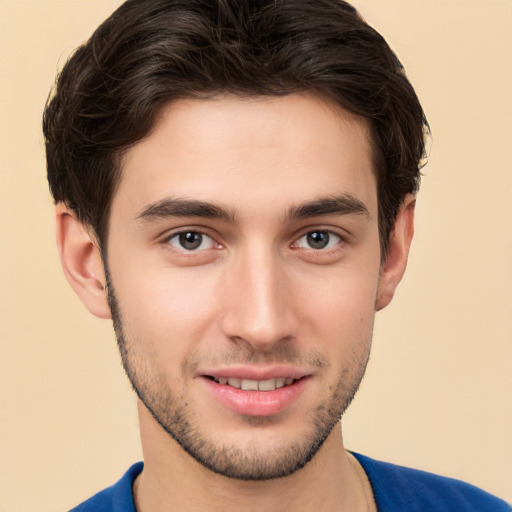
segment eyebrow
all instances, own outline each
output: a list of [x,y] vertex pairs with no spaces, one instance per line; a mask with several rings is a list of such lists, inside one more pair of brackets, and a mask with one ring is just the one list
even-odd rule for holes
[[[198,217],[224,220],[232,223],[236,222],[236,214],[217,204],[195,200],[191,200],[175,198],[165,198],[145,207],[135,218],[147,222],[165,219],[171,217]],[[286,219],[295,220],[328,215],[338,215],[361,214],[368,218],[370,217],[368,209],[362,201],[349,194],[345,194],[338,196],[331,196],[320,198],[291,207],[287,212]]]
[[191,200],[174,198],[166,198],[146,206],[136,217],[136,219],[144,221],[162,220],[171,217],[201,217],[225,220],[231,222],[235,222],[235,214],[220,206],[212,203],[195,200]]
[[370,217],[369,210],[363,202],[350,194],[343,194],[338,196],[330,196],[317,199],[316,200],[292,207],[288,210],[287,217],[290,219],[301,219],[329,215],[338,215],[363,214],[368,220]]

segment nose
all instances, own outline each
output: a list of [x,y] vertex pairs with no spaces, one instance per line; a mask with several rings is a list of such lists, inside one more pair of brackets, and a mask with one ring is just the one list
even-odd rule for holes
[[238,343],[242,342],[252,346],[253,350],[267,352],[283,341],[292,339],[296,334],[297,320],[294,313],[290,288],[291,283],[288,277],[285,261],[271,249],[260,245],[256,245],[236,257],[233,262],[226,271],[223,294],[222,328],[224,335]]

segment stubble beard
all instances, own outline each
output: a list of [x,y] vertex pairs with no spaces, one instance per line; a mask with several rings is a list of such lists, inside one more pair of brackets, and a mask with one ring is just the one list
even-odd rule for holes
[[[221,445],[208,435],[208,425],[194,421],[186,398],[173,393],[165,378],[164,372],[155,370],[140,351],[140,344],[135,340],[128,339],[124,332],[121,312],[112,285],[108,280],[108,298],[115,332],[123,366],[134,391],[147,409],[162,428],[193,458],[203,466],[215,473],[229,478],[252,481],[269,480],[287,476],[303,468],[317,453],[350,404],[358,389],[365,372],[369,356],[371,338],[366,342],[367,348],[364,353],[349,362],[349,367],[341,371],[337,383],[333,386],[331,395],[317,406],[310,414],[311,429],[300,439],[295,439],[277,449],[265,450],[255,444],[241,448],[235,444]],[[268,426],[272,419],[245,417],[246,421],[256,430],[261,426]]]

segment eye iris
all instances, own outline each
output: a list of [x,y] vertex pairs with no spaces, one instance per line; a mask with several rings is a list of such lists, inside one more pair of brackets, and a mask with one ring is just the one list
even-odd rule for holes
[[200,233],[194,232],[179,233],[179,242],[182,247],[188,250],[192,250],[196,249],[201,245],[203,237]]
[[307,234],[307,241],[310,247],[317,249],[321,249],[325,248],[328,244],[330,239],[329,234],[325,232],[319,232],[315,231]]

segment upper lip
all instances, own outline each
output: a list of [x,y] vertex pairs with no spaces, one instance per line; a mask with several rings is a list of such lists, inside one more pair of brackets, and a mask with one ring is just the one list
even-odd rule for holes
[[217,378],[222,377],[228,378],[232,377],[241,379],[261,381],[273,378],[292,378],[296,380],[312,374],[311,372],[301,369],[283,365],[278,365],[269,367],[247,366],[232,366],[216,368],[211,369],[207,368],[202,369],[196,374],[199,376],[205,376]]

